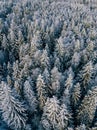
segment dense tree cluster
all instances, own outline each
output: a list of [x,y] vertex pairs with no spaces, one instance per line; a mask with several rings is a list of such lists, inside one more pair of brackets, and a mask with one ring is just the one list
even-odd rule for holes
[[97,130],[97,13],[96,0],[92,1],[86,0],[0,0],[0,130]]

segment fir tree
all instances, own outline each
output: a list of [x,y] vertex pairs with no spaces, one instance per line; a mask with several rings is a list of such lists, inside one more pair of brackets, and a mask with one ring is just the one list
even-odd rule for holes
[[38,99],[40,103],[39,105],[42,110],[44,106],[47,98],[47,92],[45,83],[42,75],[39,75],[37,79],[37,84],[36,84],[38,96]]
[[64,103],[61,107],[60,104],[56,97],[54,95],[53,98],[47,98],[47,100],[44,107],[43,111],[44,111],[42,118],[42,123],[44,128],[46,129],[47,126],[47,130],[51,129],[52,128],[55,130],[59,130],[59,129],[61,130],[65,128],[67,128],[68,124],[68,121],[70,117],[70,114],[69,114],[67,109]]
[[24,128],[26,124],[27,116],[26,111],[27,111],[25,107],[23,102],[20,102],[18,95],[15,93],[15,95],[13,90],[11,90],[10,86],[9,86],[3,81],[2,80],[0,87],[1,85],[0,90],[0,102],[1,106],[0,107],[2,111],[2,116],[4,120],[8,125],[10,127],[16,130],[18,129],[22,129]]
[[37,105],[37,101],[32,87],[34,87],[30,85],[29,80],[26,80],[24,84],[23,93],[24,91],[24,97],[27,102],[29,109],[30,112],[34,112],[36,109]]
[[93,90],[89,90],[88,93],[84,98],[81,104],[81,106],[79,106],[78,110],[78,114],[77,118],[80,123],[84,123],[85,125],[90,126],[92,125],[92,123],[96,109],[97,102],[96,98],[97,100],[97,87],[96,86],[91,89]]

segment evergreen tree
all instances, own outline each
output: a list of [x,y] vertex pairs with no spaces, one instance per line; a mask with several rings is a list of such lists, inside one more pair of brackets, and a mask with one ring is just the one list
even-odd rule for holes
[[72,102],[75,108],[77,106],[80,101],[81,94],[81,90],[80,85],[79,83],[76,83],[76,85],[74,85],[71,96]]
[[25,107],[23,102],[20,101],[18,96],[13,89],[12,91],[10,87],[11,86],[9,86],[3,81],[2,80],[0,87],[1,85],[0,90],[0,105],[1,103],[0,107],[2,111],[2,116],[4,120],[8,125],[10,127],[17,130],[18,129],[22,129],[24,128],[26,124],[27,116],[26,111],[27,111]]
[[97,101],[97,87],[96,86],[94,87],[90,90],[89,89],[88,93],[84,98],[81,104],[81,106],[79,106],[78,110],[78,114],[77,118],[79,122],[83,124],[83,123],[87,126],[91,126],[92,124],[92,123],[96,109]]
[[34,112],[37,106],[37,101],[32,87],[34,87],[30,85],[29,80],[26,80],[24,84],[23,93],[24,93],[24,97],[27,102],[29,108],[28,108],[30,112]]
[[40,103],[39,105],[41,110],[42,109],[43,109],[44,106],[47,98],[47,92],[46,88],[48,88],[46,86],[42,75],[39,75],[37,79],[37,84],[36,85],[37,89],[38,99]]
[[69,121],[70,116],[66,107],[64,103],[61,107],[60,104],[56,97],[54,96],[51,98],[47,98],[47,100],[44,107],[43,112],[44,112],[42,118],[42,123],[44,128],[48,130],[50,130],[52,128],[55,130],[59,130],[59,129],[61,130],[67,128],[68,124],[68,119]]
[[58,94],[59,90],[60,90],[61,84],[60,84],[62,79],[60,78],[62,78],[62,74],[58,71],[57,67],[54,67],[51,71],[51,80],[52,86],[52,90],[54,94]]

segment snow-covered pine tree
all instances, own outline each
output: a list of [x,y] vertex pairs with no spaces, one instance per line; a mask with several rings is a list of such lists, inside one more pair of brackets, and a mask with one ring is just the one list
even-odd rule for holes
[[54,94],[58,94],[59,91],[61,87],[62,76],[61,72],[59,72],[57,67],[55,66],[51,71],[51,79],[52,91]]
[[92,77],[93,71],[93,65],[92,61],[90,61],[83,67],[82,72],[81,79],[82,77],[83,88],[85,88],[86,89],[88,84],[89,84],[90,81]]
[[71,97],[72,103],[74,106],[75,108],[77,106],[80,101],[81,94],[81,90],[80,85],[79,83],[76,83],[72,89],[72,92]]
[[36,88],[37,88],[37,92],[39,103],[40,109],[43,109],[44,106],[47,98],[47,92],[48,94],[47,89],[47,88],[44,81],[43,76],[40,74],[37,79]]
[[66,104],[60,105],[60,104],[58,100],[54,95],[52,98],[47,98],[47,100],[44,107],[43,112],[42,119],[41,119],[43,127],[47,130],[49,130],[53,128],[55,130],[59,130],[59,129],[61,130],[66,129],[69,124],[67,123],[69,123],[69,119],[71,115],[69,114],[66,106],[64,105]]
[[23,91],[23,95],[26,102],[27,102],[28,108],[31,113],[35,111],[37,106],[37,102],[38,103],[35,96],[33,89],[33,85],[32,87],[31,84],[30,85],[29,80],[26,80],[24,83]]
[[76,127],[75,130],[86,130],[86,128],[85,124],[81,124],[81,125]]
[[21,101],[18,95],[14,89],[12,91],[10,87],[11,86],[8,86],[6,82],[2,81],[0,85],[0,109],[2,110],[2,114],[3,120],[7,123],[9,127],[14,129],[16,130],[20,130],[24,128],[25,128],[27,119],[27,114],[26,112],[27,110],[23,101]]
[[78,111],[77,118],[77,119],[80,124],[85,124],[86,126],[90,126],[91,127],[93,119],[95,114],[97,102],[97,86],[93,86],[91,90],[88,91],[87,96],[86,94],[80,106],[79,107],[77,113]]
[[46,68],[50,70],[50,60],[48,56],[48,53],[46,49],[44,49],[42,53],[40,61],[41,63],[41,69],[45,70],[44,69]]

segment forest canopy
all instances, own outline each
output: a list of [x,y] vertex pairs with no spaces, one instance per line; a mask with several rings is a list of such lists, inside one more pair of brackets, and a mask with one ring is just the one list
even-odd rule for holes
[[0,0],[0,130],[97,130],[97,1],[95,0],[91,1],[87,0]]

